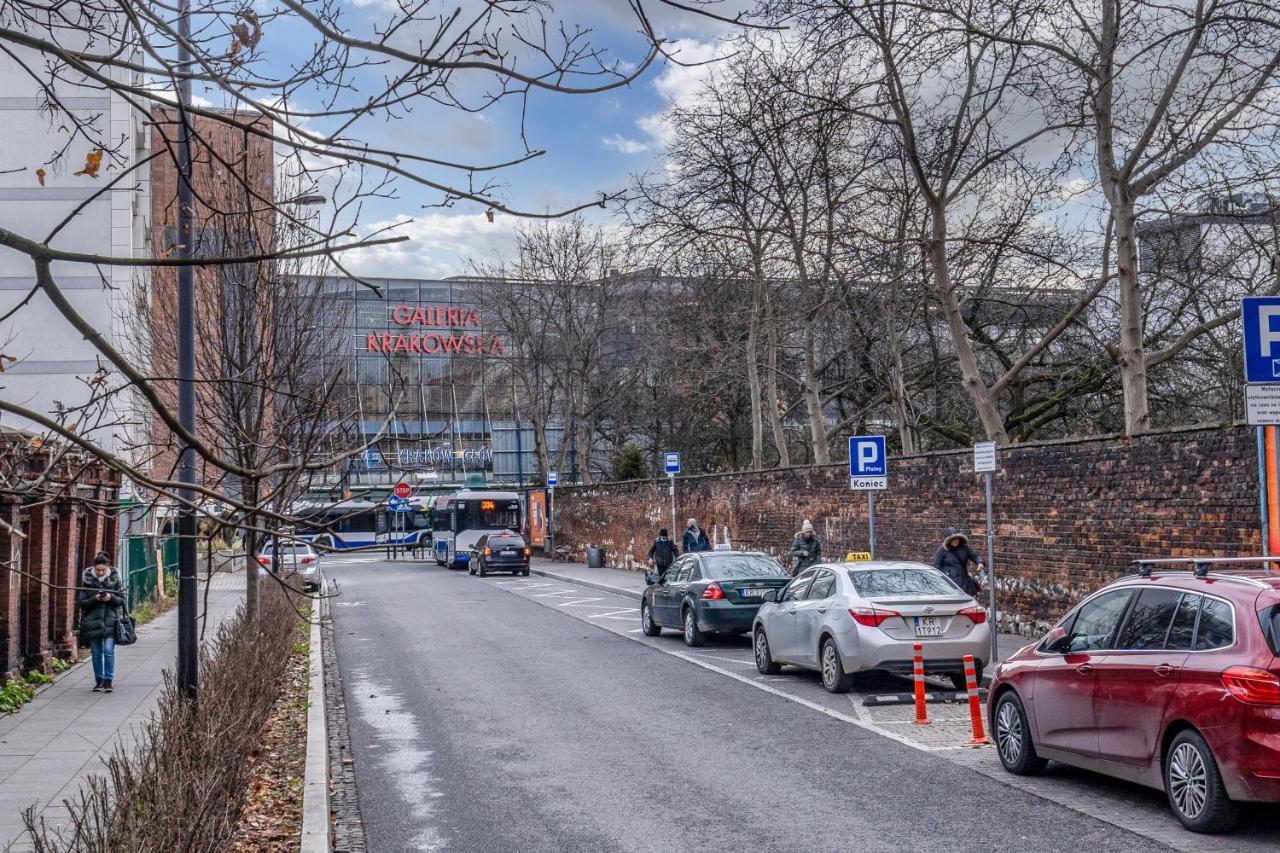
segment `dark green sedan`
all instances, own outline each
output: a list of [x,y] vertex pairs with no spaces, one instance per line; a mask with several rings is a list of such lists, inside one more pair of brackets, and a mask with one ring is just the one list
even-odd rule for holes
[[756,613],[769,591],[783,586],[790,580],[780,565],[769,555],[757,552],[711,551],[687,554],[678,558],[660,580],[656,572],[646,573],[647,586],[642,596],[641,619],[643,632],[648,636],[658,636],[664,627],[681,630],[688,646],[701,646],[709,634],[728,633],[741,634],[750,630]]

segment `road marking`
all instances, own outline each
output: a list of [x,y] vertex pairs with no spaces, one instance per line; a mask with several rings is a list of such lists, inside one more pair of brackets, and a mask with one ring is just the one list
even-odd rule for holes
[[704,653],[694,653],[699,655],[700,657],[724,661],[742,666],[755,667],[754,660],[743,660]]
[[614,610],[603,613],[595,613],[587,614],[587,618],[620,618],[619,614],[626,614],[625,618],[636,618],[637,614],[634,608],[620,609]]
[[603,601],[603,598],[590,598],[586,599],[582,599],[577,601],[557,604],[558,607],[568,607],[579,606],[593,602]]

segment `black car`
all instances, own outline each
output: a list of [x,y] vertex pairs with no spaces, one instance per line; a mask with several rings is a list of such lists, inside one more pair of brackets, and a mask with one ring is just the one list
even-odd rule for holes
[[507,571],[525,576],[530,574],[529,566],[531,551],[520,534],[510,531],[501,531],[483,535],[477,541],[470,553],[468,564],[470,574],[484,576],[493,571]]
[[750,630],[756,613],[769,591],[786,585],[789,579],[782,567],[770,556],[757,552],[711,551],[683,555],[672,564],[661,581],[653,571],[646,573],[647,586],[643,594],[641,608],[642,629],[647,636],[658,636],[664,626],[681,630],[688,646],[700,646],[709,633],[744,633]]

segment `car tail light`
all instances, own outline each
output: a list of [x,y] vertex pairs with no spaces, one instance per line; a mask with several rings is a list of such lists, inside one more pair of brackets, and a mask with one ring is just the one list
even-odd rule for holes
[[957,616],[964,616],[971,620],[974,624],[984,624],[987,620],[987,611],[979,605],[962,609],[957,612]]
[[724,598],[725,594],[722,588],[717,583],[712,582],[703,591],[701,598],[705,600],[719,600]]
[[869,627],[879,627],[890,618],[901,617],[901,614],[895,611],[871,607],[850,608],[849,612],[857,624]]
[[486,546],[483,550],[483,555],[487,557],[487,556],[491,556],[492,553],[491,548]]
[[1226,689],[1243,702],[1259,705],[1280,705],[1280,676],[1266,670],[1248,666],[1234,666],[1224,671],[1220,677]]
[[314,563],[316,558],[311,556],[306,556],[301,559],[301,564],[306,565]]
[[262,566],[268,566],[270,563],[270,559],[266,557],[261,557],[261,556],[257,558],[257,562]]
[[525,557],[531,556],[531,548],[525,547],[522,552]]

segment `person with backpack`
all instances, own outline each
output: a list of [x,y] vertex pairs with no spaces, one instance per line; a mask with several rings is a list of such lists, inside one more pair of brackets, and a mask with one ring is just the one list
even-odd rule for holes
[[120,609],[125,605],[120,576],[106,552],[99,552],[95,557],[92,565],[83,571],[77,598],[80,611],[79,635],[81,644],[88,643],[91,647],[95,684],[93,692],[113,693],[115,638]]
[[980,573],[985,570],[985,565],[981,556],[969,546],[967,536],[952,527],[947,530],[942,545],[937,549],[932,562],[933,567],[945,575],[967,595],[976,596],[981,589],[969,572],[968,565],[973,562]]
[[688,518],[687,528],[683,535],[682,542],[683,553],[710,551],[711,547],[706,534],[699,526],[695,518]]
[[656,566],[660,583],[664,579],[667,571],[678,554],[678,549],[674,542],[669,538],[669,531],[665,527],[659,531],[659,535],[650,548],[648,554],[649,565]]

